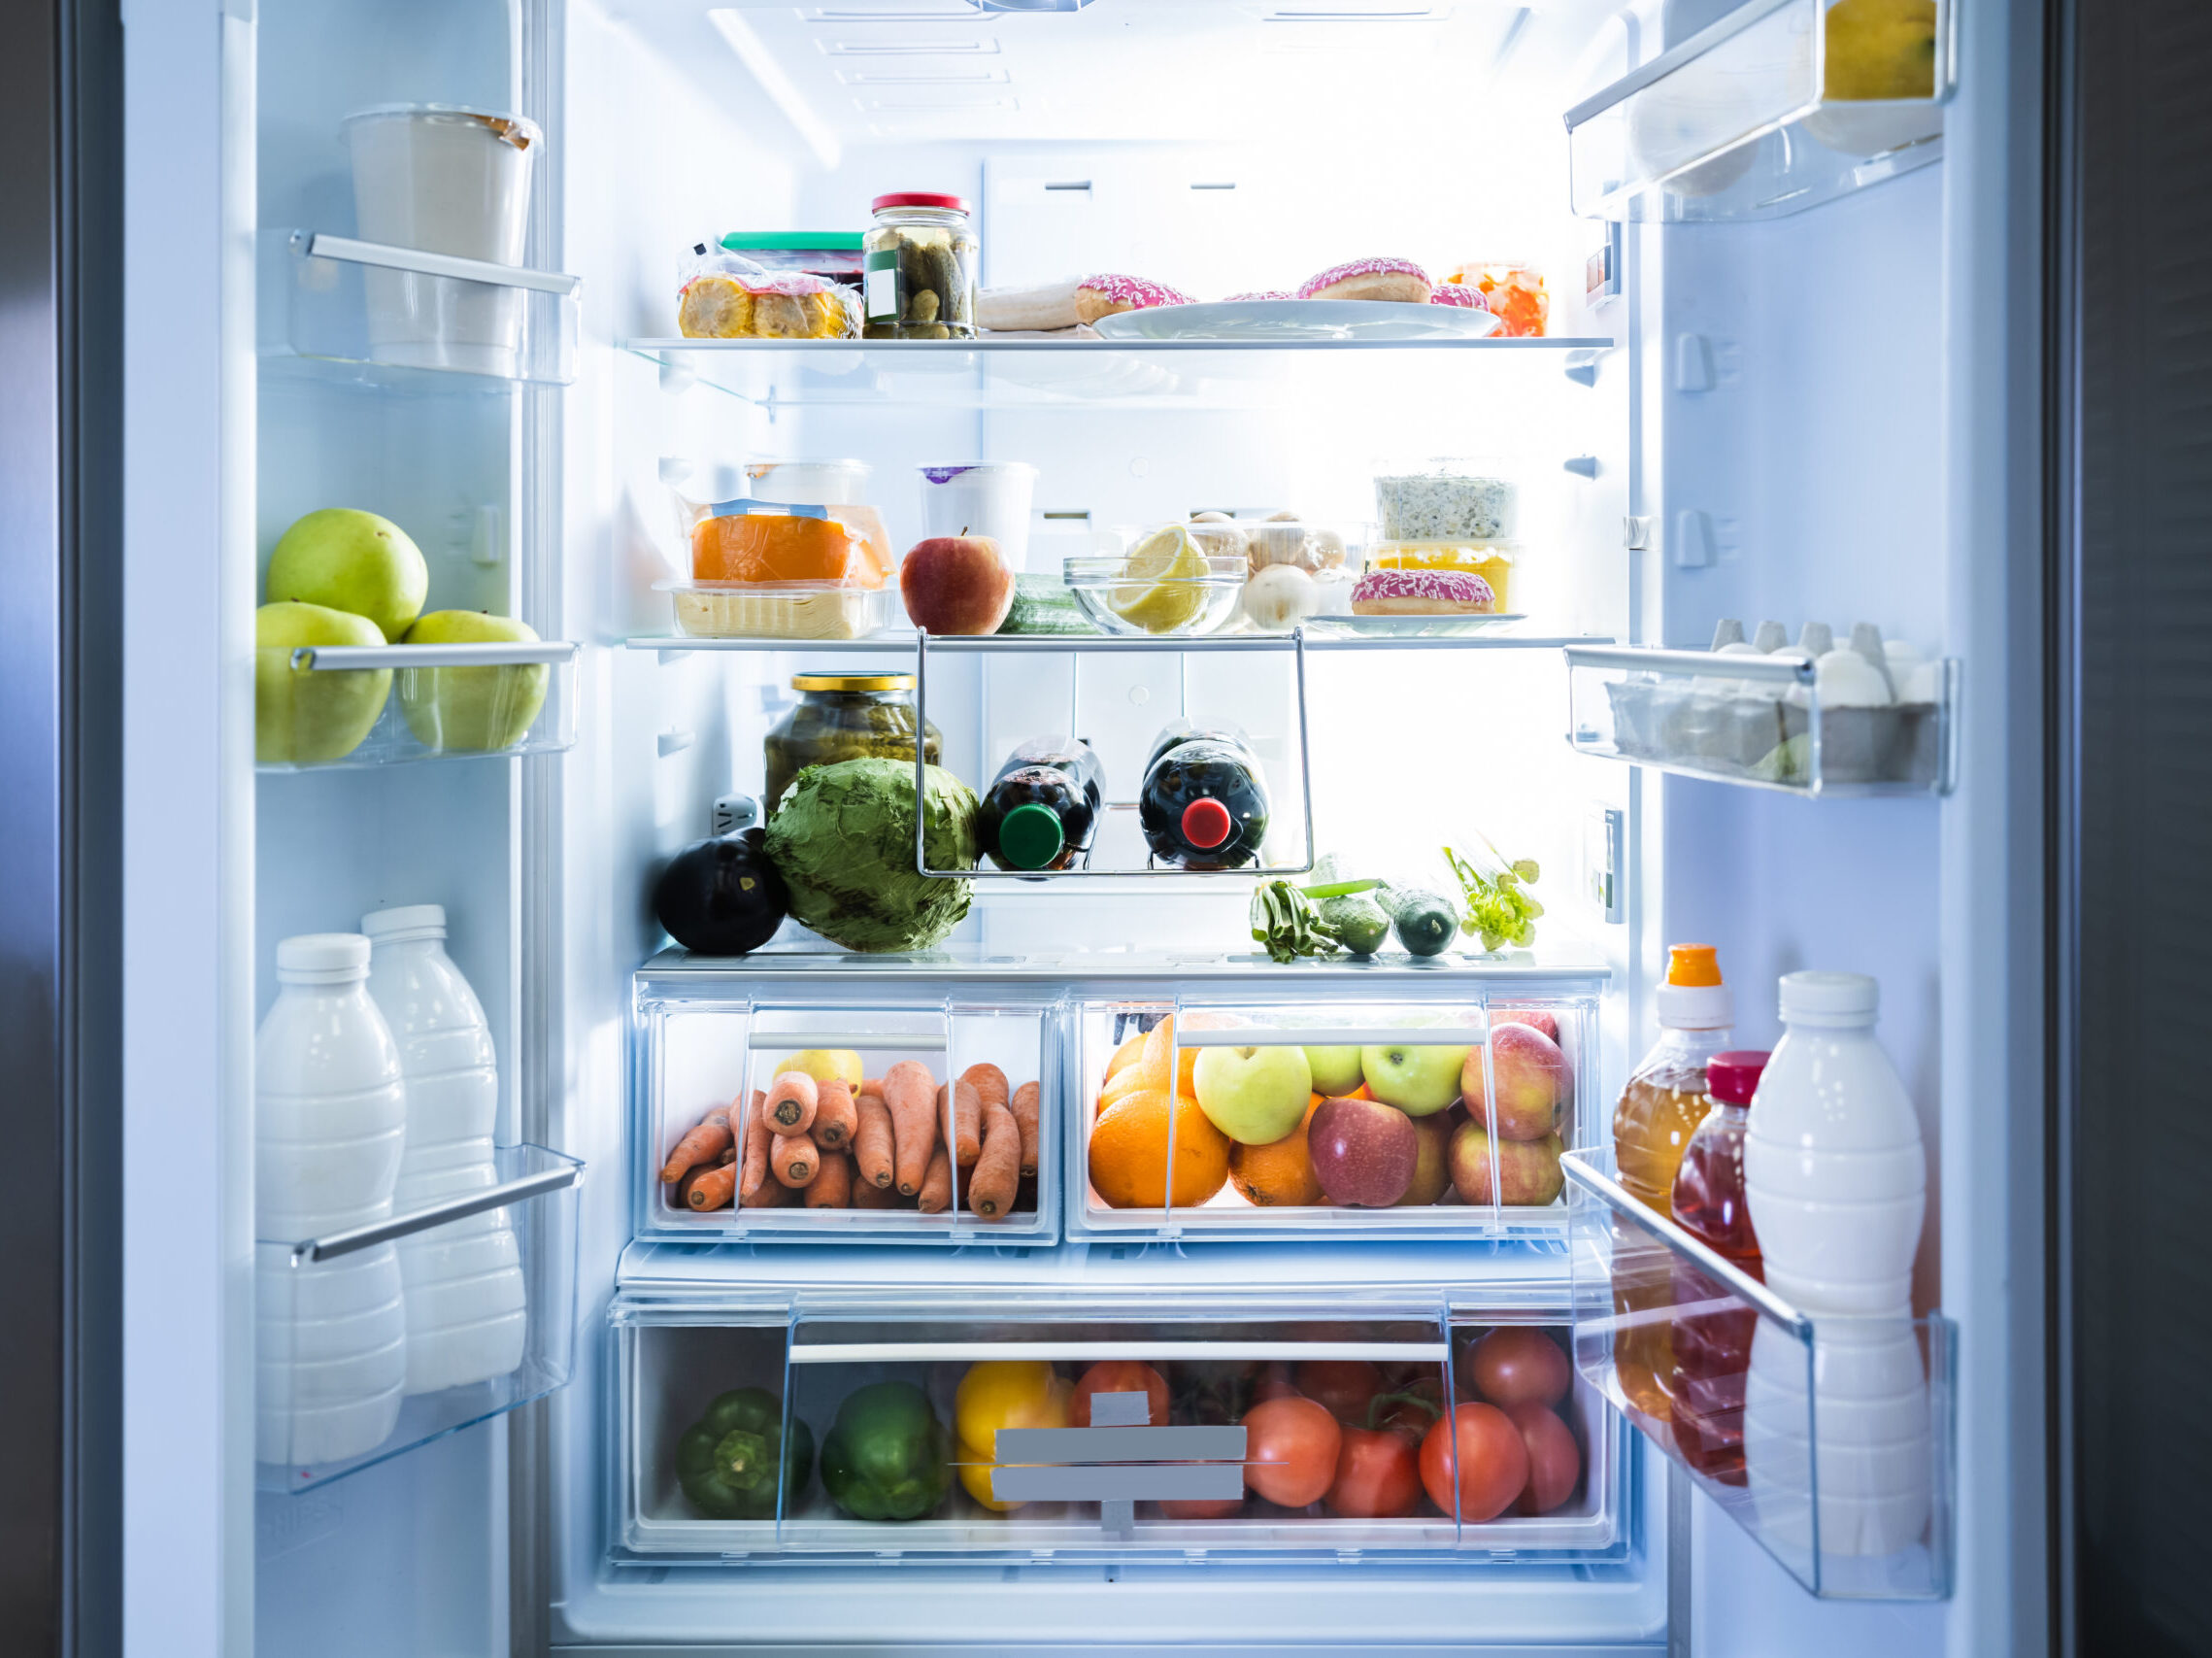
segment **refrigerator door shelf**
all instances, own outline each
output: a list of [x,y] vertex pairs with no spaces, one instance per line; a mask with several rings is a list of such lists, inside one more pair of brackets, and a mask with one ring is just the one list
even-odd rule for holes
[[[503,394],[516,384],[567,385],[574,380],[580,303],[578,278],[298,229],[263,229],[257,236],[258,353],[266,365],[322,380],[424,396]],[[384,313],[404,312],[408,326],[379,328],[371,292]]]
[[573,642],[530,640],[495,643],[271,647],[256,650],[256,769],[264,773],[369,768],[425,761],[497,758],[563,752],[574,744],[573,663],[578,647]]
[[[1575,1207],[1572,1248],[1575,1362],[1584,1384],[1596,1389],[1813,1595],[1833,1600],[1924,1601],[1947,1598],[1953,1574],[1955,1325],[1940,1314],[1892,1318],[1808,1317],[1677,1226],[1650,1211],[1617,1184],[1609,1147],[1569,1153],[1566,1175],[1586,1200]],[[1636,1404],[1657,1398],[1649,1378],[1630,1373],[1664,1354],[1663,1415]]]
[[[261,1411],[256,1485],[268,1493],[311,1490],[546,1396],[568,1382],[573,1362],[581,1163],[538,1145],[519,1144],[495,1151],[493,1183],[347,1233],[315,1239],[263,1239],[255,1245],[257,1337],[255,1358]],[[384,1290],[398,1294],[401,1273],[391,1251],[410,1243],[519,1267],[524,1315],[518,1344],[512,1306],[491,1307],[475,1337],[455,1323],[442,1333],[446,1360],[466,1363],[472,1341],[485,1369],[503,1367],[487,1378],[402,1398],[405,1352],[388,1355],[399,1366],[388,1378],[375,1373],[380,1338],[404,1328],[396,1302],[385,1311]],[[446,1284],[450,1314],[465,1285]]]
[[[1889,99],[1843,99],[1826,95],[1838,66],[1823,23],[1827,0],[1746,0],[1728,15],[1580,104],[1566,114],[1573,211],[1586,218],[1625,221],[1717,222],[1770,219],[1791,215],[1941,160],[1945,104],[1952,87],[1952,0],[1936,0],[1929,96]],[[1885,67],[1851,62],[1845,73]]]
[[1581,753],[1685,775],[1807,796],[1938,795],[1950,793],[1956,779],[1956,718],[1962,665],[1951,658],[1921,665],[1906,676],[1896,699],[1881,706],[1838,705],[1823,696],[1814,668],[1793,659],[1635,647],[1571,645],[1564,651],[1569,667],[1570,744]]
[[[812,1310],[802,1290],[780,1309],[741,1291],[676,1301],[621,1293],[612,1308],[614,1390],[622,1424],[611,1484],[620,1495],[612,1563],[726,1566],[732,1557],[876,1567],[888,1556],[1033,1565],[1165,1562],[1181,1564],[1586,1565],[1621,1561],[1628,1547],[1626,1434],[1592,1387],[1571,1385],[1557,1408],[1580,1464],[1573,1486],[1547,1514],[1464,1516],[1438,1506],[1419,1485],[1419,1443],[1432,1431],[1456,1445],[1457,1425],[1412,1428],[1379,1446],[1379,1460],[1400,1483],[1386,1504],[1344,1493],[1297,1504],[1300,1473],[1333,1484],[1333,1453],[1320,1474],[1292,1461],[1298,1450],[1252,1443],[1254,1405],[1297,1384],[1363,1416],[1373,1394],[1412,1395],[1406,1412],[1428,1424],[1443,1399],[1473,1401],[1466,1354],[1494,1323],[1529,1324],[1558,1345],[1563,1384],[1567,1331],[1558,1311],[1481,1314],[1378,1305],[1347,1318],[1343,1305],[1207,1303],[1203,1294],[1157,1298],[1151,1312],[1005,1289],[964,1304],[939,1298],[922,1312],[900,1297],[844,1285],[833,1310]],[[785,1423],[805,1422],[819,1453],[809,1477],[733,1514],[703,1509],[678,1474],[678,1444],[719,1393],[751,1386],[775,1396]],[[847,1476],[854,1455],[903,1458],[909,1481]],[[1312,1404],[1306,1426],[1340,1442],[1343,1431]],[[1021,1367],[984,1372],[962,1388],[976,1365]]]
[[[632,1004],[633,1092],[637,1109],[636,1237],[687,1242],[907,1243],[954,1247],[977,1243],[1050,1243],[1058,1237],[1057,1152],[1061,1013],[1056,993],[1033,991],[971,996],[911,986],[897,998],[828,998],[762,984],[756,993],[701,994],[640,975]],[[974,1171],[948,1158],[944,1205],[924,1213],[916,1201],[932,1194],[885,1192],[883,1206],[856,1206],[866,1173],[850,1151],[821,1151],[847,1161],[844,1200],[833,1206],[808,1206],[807,1190],[825,1198],[830,1188],[787,1189],[771,1172],[758,1188],[775,1205],[737,1203],[716,1189],[693,1209],[687,1181],[663,1179],[685,1135],[713,1110],[748,1108],[791,1057],[836,1053],[873,1081],[901,1062],[919,1063],[940,1086],[982,1065],[996,1066],[1011,1097],[1026,1083],[1038,1085],[1036,1175],[1018,1180],[1001,1219],[978,1214],[969,1186]],[[937,1145],[954,1144],[953,1098],[938,1099]]]
[[[1574,1199],[1559,1175],[1559,1152],[1593,1116],[1599,980],[1520,983],[1499,978],[1441,985],[1433,997],[1396,998],[1354,992],[1313,1000],[1276,994],[1083,998],[1072,1010],[1067,1185],[1070,1236],[1201,1241],[1526,1239],[1563,1245]],[[1354,1112],[1350,1158],[1317,1168],[1309,1137],[1325,1097],[1365,1096],[1386,1102],[1367,1126]],[[1188,1103],[1164,1118],[1164,1155],[1139,1165],[1147,1103],[1168,1074]],[[1394,1201],[1354,1166],[1372,1156],[1380,1166],[1372,1177],[1395,1188],[1401,1159],[1413,1169]],[[1285,1096],[1305,1078],[1302,1108]],[[1481,1101],[1500,1100],[1494,1123]]]

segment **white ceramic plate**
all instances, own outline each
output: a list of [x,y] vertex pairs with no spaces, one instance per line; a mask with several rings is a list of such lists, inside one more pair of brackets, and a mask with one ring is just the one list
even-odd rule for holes
[[1524,613],[1501,614],[1468,614],[1310,617],[1303,626],[1312,633],[1356,637],[1454,637],[1471,635],[1526,620]]
[[1422,340],[1459,341],[1487,337],[1498,326],[1498,319],[1487,312],[1458,306],[1374,301],[1291,299],[1240,301],[1155,307],[1104,317],[1093,326],[1102,339],[1128,341],[1362,341],[1396,342]]

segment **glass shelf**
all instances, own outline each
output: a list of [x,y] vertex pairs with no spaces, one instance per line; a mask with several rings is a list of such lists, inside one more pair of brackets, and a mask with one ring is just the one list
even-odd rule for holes
[[[316,1488],[550,1394],[568,1381],[573,1358],[580,1162],[535,1144],[498,1148],[483,1187],[379,1222],[312,1239],[260,1240],[255,1246],[258,1394],[256,1485],[266,1492],[298,1492]],[[469,1312],[481,1315],[486,1281],[511,1275],[511,1307],[460,1323],[453,1307],[419,1288],[470,1293]],[[380,1316],[404,1335],[396,1352],[388,1342],[366,1352],[333,1352],[336,1343],[381,1338]],[[403,1315],[398,1306],[407,1283],[419,1285]],[[420,1328],[442,1310],[444,1317],[426,1339]],[[436,1386],[441,1371],[472,1378]]]
[[1884,706],[1823,706],[1814,667],[1792,659],[1637,647],[1571,645],[1564,649],[1569,668],[1570,744],[1580,752],[1675,773],[1808,796],[1946,795],[1956,781],[1955,720],[1961,665],[1950,658],[1932,663],[1933,700],[1897,701]]
[[502,393],[516,384],[568,385],[574,380],[579,309],[579,278],[297,229],[259,231],[257,242],[258,355],[286,375],[428,393]]
[[[1224,654],[1285,650],[1291,635],[1243,634],[1139,636],[1043,634],[931,637],[928,649],[935,654],[1013,655],[1029,654]],[[1610,642],[1598,636],[1521,632],[1510,626],[1462,636],[1366,636],[1308,632],[1303,643],[1308,652],[1441,650],[1453,651],[1555,649]],[[669,653],[689,652],[793,653],[812,658],[824,655],[917,654],[919,635],[901,630],[861,639],[818,641],[773,638],[709,638],[675,635],[635,636],[625,641],[629,649]]]
[[1830,61],[1824,17],[1827,0],[1747,0],[1746,4],[1575,107],[1566,114],[1573,211],[1586,218],[1630,221],[1699,222],[1772,219],[1790,215],[1940,160],[1945,104],[1952,88],[1952,0],[1936,0],[1932,97],[1844,101],[1824,96]]
[[1810,1318],[1677,1226],[1645,1207],[1617,1183],[1611,1148],[1571,1151],[1561,1162],[1567,1179],[1588,1201],[1571,1206],[1575,1361],[1578,1370],[1810,1593],[1828,1600],[1925,1601],[1948,1597],[1952,1569],[1955,1325],[1938,1313],[1917,1318]]
[[[573,700],[569,684],[577,646],[565,640],[508,643],[277,648],[256,651],[257,772],[272,773],[361,769],[431,760],[499,758],[560,752],[574,744]],[[272,735],[269,724],[291,727]]]
[[1371,396],[1379,377],[1398,379],[1461,371],[1481,362],[1486,372],[1548,373],[1588,364],[1614,344],[1607,338],[1570,337],[1408,341],[1317,340],[1299,342],[1047,341],[1030,338],[957,342],[797,342],[644,338],[622,342],[624,349],[660,367],[667,390],[705,383],[760,407],[916,406],[942,408],[1192,410]]
[[[1387,995],[1392,986],[1437,985],[1438,979],[1507,981],[1536,997],[1571,993],[1585,980],[1603,980],[1609,972],[1600,954],[1577,941],[1478,956],[1452,951],[1424,959],[1389,951],[1370,958],[1306,959],[1276,964],[1265,954],[1135,947],[1010,953],[971,941],[948,941],[925,952],[870,954],[852,952],[807,933],[788,943],[772,943],[742,957],[713,957],[671,946],[651,957],[642,971],[655,977],[690,977],[726,980],[734,997],[758,994],[743,987],[760,980],[797,974],[825,981],[907,981],[1116,982],[1173,985],[1186,981],[1250,980],[1259,987],[1300,985],[1294,996]],[[1048,902],[1067,896],[1056,890]],[[1219,876],[1224,886],[1239,878]]]

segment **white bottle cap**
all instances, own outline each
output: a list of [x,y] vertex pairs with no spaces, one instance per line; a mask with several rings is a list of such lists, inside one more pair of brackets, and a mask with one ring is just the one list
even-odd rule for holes
[[371,951],[370,939],[358,933],[332,932],[298,935],[280,941],[275,952],[280,982],[301,984],[340,984],[367,977]]
[[392,907],[365,914],[361,923],[362,931],[378,943],[395,943],[430,938],[444,939],[446,932],[446,916],[442,904],[418,904]]
[[1693,986],[1662,984],[1657,990],[1657,1007],[1659,1024],[1667,1028],[1699,1030],[1724,1029],[1732,1026],[1732,997],[1727,985]]
[[1785,1023],[1871,1025],[1878,1013],[1879,986],[1873,977],[1860,974],[1822,971],[1801,971],[1784,975],[1780,981],[1780,1015]]

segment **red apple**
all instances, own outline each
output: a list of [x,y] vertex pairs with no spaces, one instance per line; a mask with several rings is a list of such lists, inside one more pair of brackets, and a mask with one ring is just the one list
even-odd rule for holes
[[1548,1010],[1499,1009],[1491,1015],[1494,1024],[1520,1024],[1537,1030],[1555,1042],[1559,1041],[1559,1028],[1557,1016]]
[[[1500,1139],[1536,1140],[1557,1131],[1564,1095],[1565,1060],[1557,1043],[1529,1025],[1504,1023],[1491,1029],[1488,1059],[1497,1096],[1496,1126]],[[1484,1048],[1469,1053],[1461,1073],[1461,1090],[1471,1120],[1479,1124],[1488,1119],[1484,1070]]]
[[1417,1155],[1414,1175],[1405,1193],[1397,1201],[1396,1206],[1434,1204],[1451,1185],[1449,1146],[1455,1119],[1453,1114],[1439,1113],[1412,1120],[1417,1137]]
[[992,537],[963,535],[928,538],[917,543],[907,554],[900,569],[900,589],[908,615],[916,626],[934,635],[994,633],[1009,613],[1016,583]]
[[[1500,1138],[1497,1149],[1502,1171],[1502,1203],[1511,1206],[1539,1206],[1557,1201],[1564,1185],[1560,1162],[1563,1146],[1556,1134],[1538,1140],[1521,1141]],[[1491,1154],[1488,1134],[1482,1122],[1472,1118],[1456,1132],[1451,1146],[1452,1178],[1462,1199],[1470,1204],[1488,1204],[1491,1201]]]

